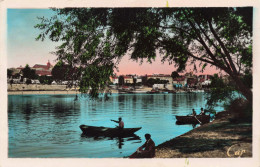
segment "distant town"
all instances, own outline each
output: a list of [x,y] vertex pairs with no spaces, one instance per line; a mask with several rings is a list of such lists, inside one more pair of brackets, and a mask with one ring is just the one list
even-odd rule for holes
[[[212,75],[197,75],[192,72],[188,72],[180,76],[175,70],[172,74],[159,74],[145,75],[139,76],[135,74],[123,75],[115,75],[110,77],[110,81],[111,81],[109,85],[110,89],[116,90],[120,93],[158,93],[162,92],[165,93],[169,93],[185,91],[202,91],[206,90],[210,87]],[[53,72],[54,66],[48,61],[46,65],[42,64],[36,64],[30,68],[28,65],[15,68],[8,68],[7,70],[8,91],[14,91],[25,90],[24,86],[23,89],[19,88],[19,84],[36,85],[67,85],[72,82],[76,85],[77,81],[65,80],[58,80],[53,76]],[[222,76],[222,79],[228,83],[228,76]],[[17,84],[15,89],[11,86]],[[35,88],[30,88],[31,91]],[[66,89],[63,86],[62,89]],[[56,87],[56,89],[60,89]],[[24,69],[29,68],[26,70]]]

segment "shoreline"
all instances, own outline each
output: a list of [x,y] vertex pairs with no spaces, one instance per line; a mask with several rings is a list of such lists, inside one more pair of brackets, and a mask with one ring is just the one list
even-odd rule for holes
[[7,92],[9,96],[10,95],[37,95],[52,94],[65,94],[63,95],[68,94],[79,94],[79,92],[77,91],[72,90],[68,91],[52,90],[39,90],[41,91],[33,90],[28,90],[26,91],[9,91]]
[[[9,95],[35,95],[52,94],[64,94],[62,95],[69,94],[76,94],[80,95],[81,93],[79,91],[73,90],[17,90],[13,91],[12,89],[12,91],[8,90],[7,93]],[[111,91],[110,89],[112,95],[113,94],[146,94],[146,92],[126,93],[128,92],[124,93],[121,93],[117,90],[112,89]],[[189,92],[182,91],[174,93],[168,93],[171,94],[187,93]],[[154,93],[157,94],[163,94],[161,93]],[[145,91],[143,90],[137,90],[140,91]]]
[[[78,95],[81,94],[79,91],[73,90],[25,90],[23,91],[7,91],[7,94],[10,95],[36,95],[51,94],[78,94]],[[118,91],[116,90],[111,91],[112,95],[114,93],[118,93]]]
[[[79,88],[69,88],[65,86],[67,85],[47,85],[29,84],[30,85],[22,84],[12,84],[12,87],[9,83],[8,86],[7,91],[8,95],[20,95],[27,94],[25,95],[34,94],[32,95],[41,94],[82,94],[79,92]],[[115,93],[125,93],[136,94],[145,93],[151,91],[152,89],[153,88],[144,86],[143,88],[138,88],[131,92],[132,91],[127,92],[127,90],[122,92],[118,89],[111,88],[107,88],[112,94]],[[182,90],[175,90],[174,94],[175,93],[189,93],[188,91]],[[198,91],[201,92],[202,90]],[[99,92],[102,93],[104,92]]]
[[224,111],[217,114],[217,118],[211,122],[207,124],[202,125],[192,130],[156,146],[156,154],[155,158],[223,158],[246,157],[252,157],[252,123],[245,122],[235,123],[229,120],[234,117],[230,115],[225,111]]

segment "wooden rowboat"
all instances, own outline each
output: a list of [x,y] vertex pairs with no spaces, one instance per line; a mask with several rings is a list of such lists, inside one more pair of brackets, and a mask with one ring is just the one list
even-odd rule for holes
[[135,132],[141,129],[141,127],[133,128],[125,128],[121,129],[117,128],[101,127],[92,126],[84,125],[80,125],[80,129],[82,130],[83,134],[93,136],[100,136],[115,137],[119,136],[120,137],[133,136]]
[[198,115],[194,116],[176,116],[176,121],[177,119],[176,123],[179,124],[196,124],[201,123],[199,124],[203,123],[202,124],[210,122],[210,116],[208,115]]

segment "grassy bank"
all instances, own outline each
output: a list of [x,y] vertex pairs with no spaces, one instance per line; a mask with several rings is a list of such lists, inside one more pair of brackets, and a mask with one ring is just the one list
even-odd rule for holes
[[228,112],[223,112],[218,114],[215,120],[207,124],[201,126],[182,135],[158,145],[156,149],[156,158],[220,158],[243,157],[252,157],[252,123],[248,122],[235,122],[229,120],[233,118]]

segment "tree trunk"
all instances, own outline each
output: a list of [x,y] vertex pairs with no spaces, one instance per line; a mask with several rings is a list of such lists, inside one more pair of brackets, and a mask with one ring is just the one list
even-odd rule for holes
[[249,87],[248,87],[243,83],[239,77],[234,75],[230,75],[234,81],[235,81],[238,88],[242,94],[243,95],[244,95],[246,99],[247,99],[250,104],[252,104],[253,98],[253,94]]

